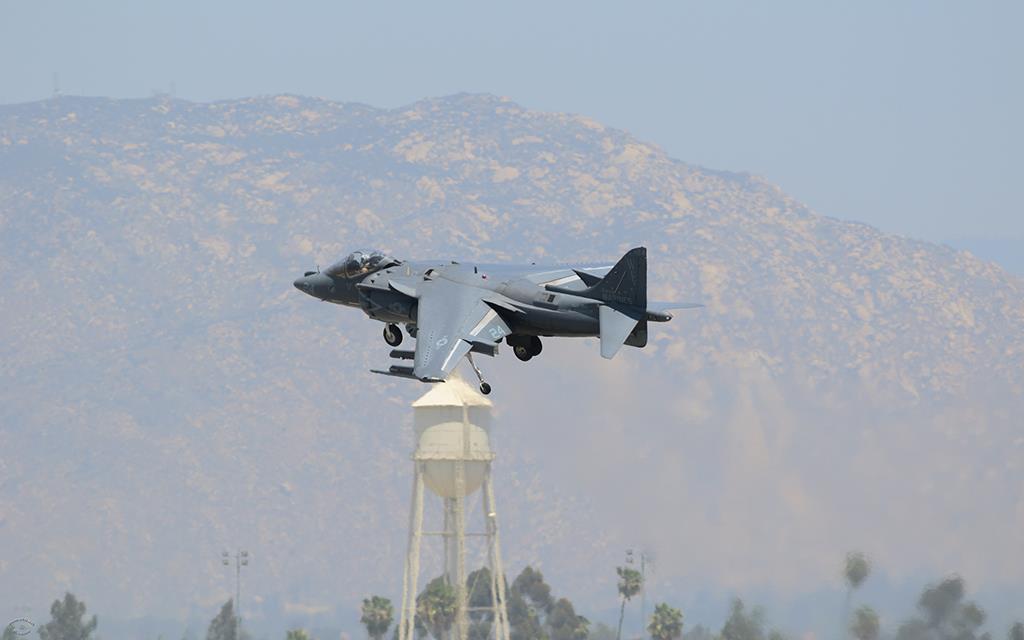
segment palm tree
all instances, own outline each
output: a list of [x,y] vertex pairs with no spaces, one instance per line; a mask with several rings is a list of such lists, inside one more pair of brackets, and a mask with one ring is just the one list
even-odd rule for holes
[[437,640],[441,640],[450,629],[454,621],[456,612],[456,593],[454,588],[445,581],[444,577],[438,577],[431,581],[422,593],[417,597],[416,614],[416,625],[426,630]]
[[857,640],[878,640],[880,633],[880,627],[879,618],[876,612],[870,607],[866,606],[862,606],[855,611],[854,618],[849,630]]
[[361,622],[366,627],[369,637],[374,640],[381,640],[384,636],[393,621],[393,606],[389,599],[376,595],[363,600]]
[[845,560],[844,575],[847,589],[843,612],[843,635],[848,637],[848,627],[850,616],[849,612],[853,593],[866,579],[869,575],[871,570],[871,565],[869,559],[861,552],[857,551],[848,553]]
[[682,634],[683,624],[683,617],[682,612],[678,609],[670,607],[667,603],[661,603],[656,605],[647,629],[651,636],[655,640],[676,640],[680,638]]
[[618,586],[618,590],[622,598],[617,635],[617,640],[621,640],[621,636],[625,605],[633,597],[643,588],[643,577],[641,573],[634,569],[626,567],[617,567],[616,570],[619,577]]

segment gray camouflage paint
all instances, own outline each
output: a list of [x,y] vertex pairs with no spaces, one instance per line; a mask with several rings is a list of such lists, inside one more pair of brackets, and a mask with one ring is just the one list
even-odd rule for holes
[[[628,252],[616,265],[583,267],[479,264],[450,261],[399,261],[379,252],[355,252],[322,272],[308,272],[293,283],[297,289],[326,302],[361,308],[369,317],[387,324],[385,339],[402,340],[396,326],[404,324],[416,341],[415,351],[392,350],[392,358],[414,361],[412,366],[396,365],[381,373],[432,382],[444,381],[462,358],[474,352],[494,356],[501,341],[511,345],[519,359],[528,360],[541,352],[540,337],[600,337],[602,357],[612,358],[622,344],[643,348],[647,342],[647,321],[665,322],[672,318],[665,310],[701,306],[694,303],[647,303],[646,248],[639,247]],[[482,387],[489,389],[473,363]]]

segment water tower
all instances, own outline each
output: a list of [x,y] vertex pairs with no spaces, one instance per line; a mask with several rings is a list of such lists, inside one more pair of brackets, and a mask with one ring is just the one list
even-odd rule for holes
[[[416,449],[413,455],[414,471],[408,545],[403,582],[403,595],[398,640],[414,640],[416,603],[418,589],[421,546],[424,536],[441,538],[444,551],[444,576],[456,592],[456,614],[450,637],[454,640],[467,640],[469,627],[466,561],[466,537],[484,538],[487,546],[487,560],[491,578],[490,590],[493,618],[492,627],[494,640],[510,640],[506,605],[504,572],[500,553],[496,509],[492,482],[491,463],[495,456],[490,446],[491,402],[459,378],[454,376],[445,383],[436,384],[425,394],[413,403]],[[423,531],[424,487],[443,501],[444,531],[428,532]],[[467,533],[466,499],[482,488],[482,531]]]

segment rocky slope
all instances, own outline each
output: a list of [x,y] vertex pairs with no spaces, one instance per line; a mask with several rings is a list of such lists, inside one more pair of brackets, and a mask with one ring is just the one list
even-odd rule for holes
[[[650,247],[652,298],[704,300],[708,307],[656,328],[650,346],[605,364],[592,343],[553,345],[528,366],[504,357],[489,365],[499,407],[503,512],[510,565],[540,561],[564,588],[602,608],[615,598],[608,570],[626,544],[648,544],[664,557],[663,589],[694,580],[734,587],[825,579],[845,544],[867,546],[897,574],[933,569],[947,558],[995,583],[1019,577],[1024,567],[998,557],[1014,548],[1011,534],[995,534],[978,550],[971,532],[955,528],[965,514],[995,532],[1024,525],[1018,412],[1024,395],[1024,282],[968,254],[818,215],[758,177],[689,166],[626,134],[580,116],[536,112],[493,96],[457,95],[388,110],[288,95],[198,105],[178,100],[60,99],[0,107],[0,534],[0,599],[45,602],[65,586],[121,615],[202,613],[227,590],[217,555],[223,546],[245,545],[254,555],[245,605],[254,611],[310,612],[349,606],[370,590],[398,595],[411,440],[407,405],[423,388],[367,374],[386,357],[378,326],[354,313],[314,302],[290,288],[295,275],[361,246],[379,246],[401,257],[448,256],[485,261],[609,261],[637,243]],[[924,529],[952,531],[942,542],[914,546]],[[629,480],[610,480],[622,465],[637,470]]]

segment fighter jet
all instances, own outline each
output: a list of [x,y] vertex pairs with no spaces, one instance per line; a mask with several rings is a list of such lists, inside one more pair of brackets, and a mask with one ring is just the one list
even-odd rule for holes
[[[614,266],[558,267],[490,265],[453,261],[402,261],[379,251],[356,251],[322,271],[310,271],[293,283],[296,288],[323,301],[361,309],[371,318],[385,323],[382,337],[393,349],[389,355],[400,362],[376,373],[428,382],[444,382],[464,356],[469,362],[485,395],[492,391],[472,357],[473,353],[496,357],[500,343],[506,343],[520,361],[529,361],[542,352],[542,337],[599,337],[601,356],[611,359],[623,344],[643,348],[648,342],[648,322],[667,322],[673,318],[669,311],[703,306],[692,302],[651,302],[647,300],[647,248],[630,249]],[[415,341],[415,350],[402,350],[403,334],[400,324]]]

